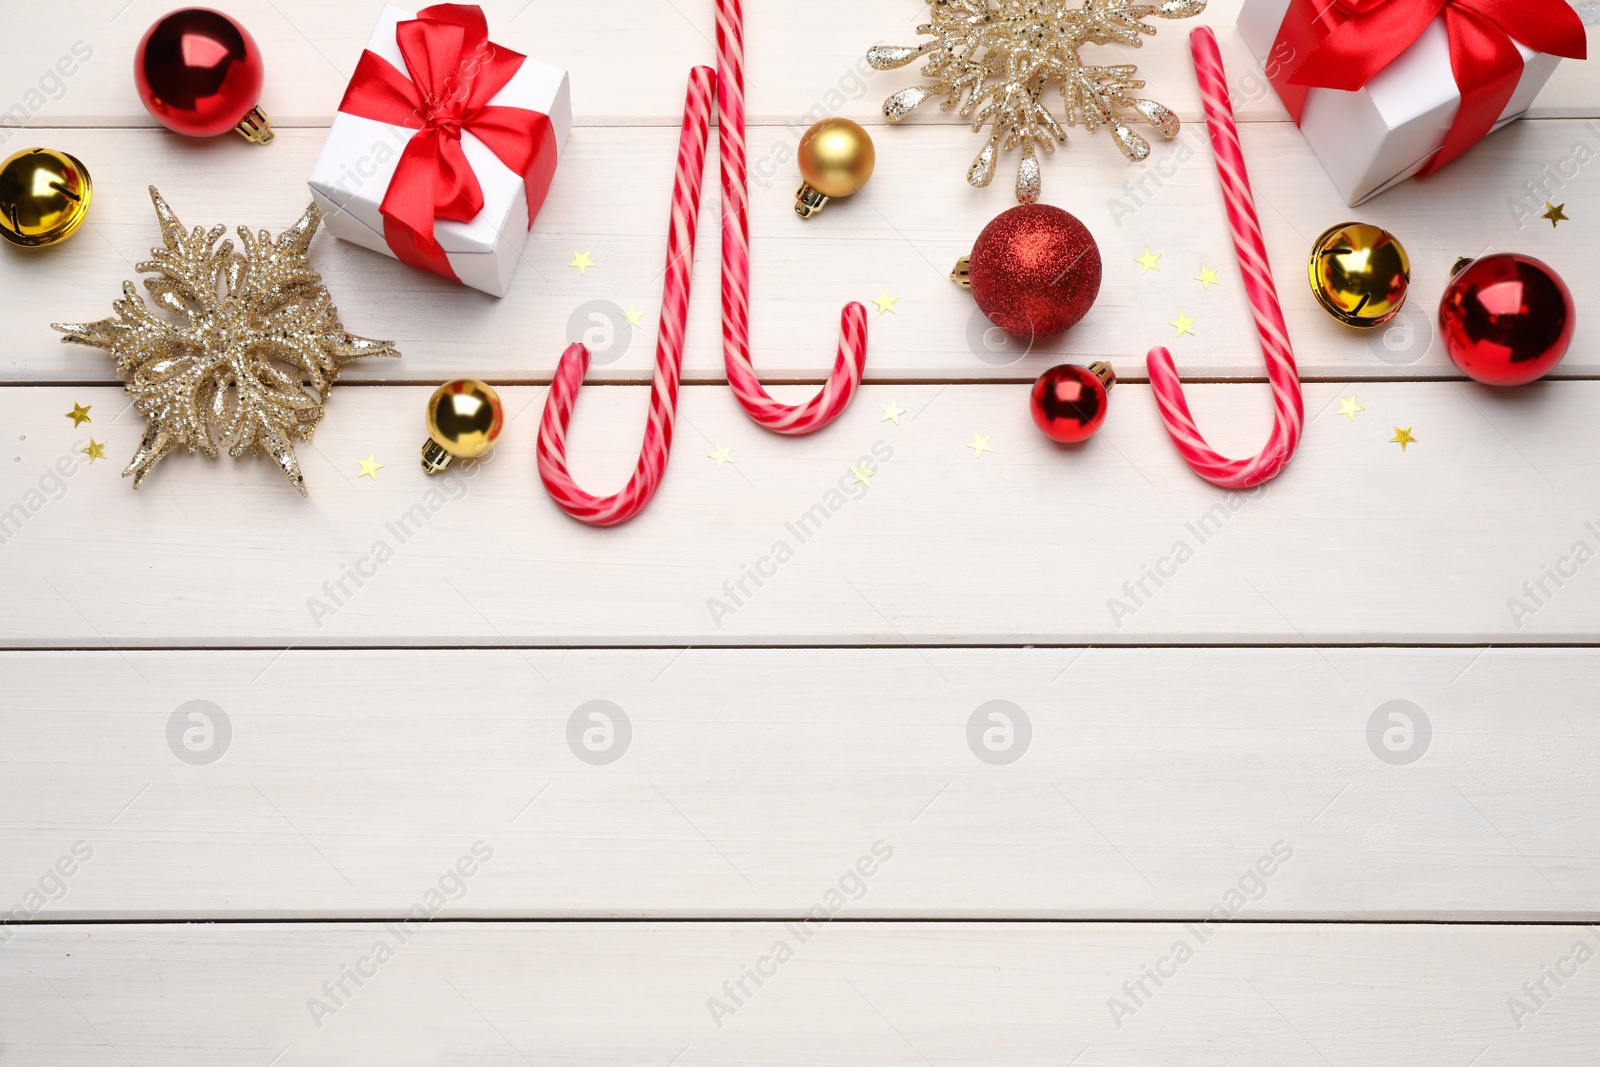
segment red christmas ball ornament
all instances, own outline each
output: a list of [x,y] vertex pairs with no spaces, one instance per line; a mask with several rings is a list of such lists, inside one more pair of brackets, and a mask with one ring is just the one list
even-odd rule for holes
[[1116,380],[1112,367],[1104,362],[1096,362],[1087,367],[1074,364],[1060,365],[1044,372],[1035,383],[1030,394],[1030,408],[1035,425],[1052,441],[1070,444],[1085,441],[1099,429],[1106,416],[1110,391]]
[[1438,318],[1441,336],[1452,361],[1468,376],[1481,383],[1497,386],[1512,386],[1532,382],[1551,371],[1565,355],[1575,330],[1575,309],[1571,292],[1557,273],[1537,258],[1513,253],[1501,253],[1459,262],[1441,301]]
[[246,28],[224,13],[207,8],[185,8],[168,13],[148,29],[136,48],[134,64],[135,83],[144,106],[161,124],[178,133],[198,137],[210,137],[234,130],[257,144],[267,144],[274,138],[266,114],[258,105],[264,81],[264,66],[259,47]]
[[1101,284],[1102,266],[1098,245],[1083,223],[1068,212],[1049,205],[1031,204],[1015,207],[994,218],[981,233],[970,255],[961,259],[951,274],[952,281],[970,289],[980,309],[995,325],[1010,334],[1031,339],[1059,334],[1079,321],[1093,305]]

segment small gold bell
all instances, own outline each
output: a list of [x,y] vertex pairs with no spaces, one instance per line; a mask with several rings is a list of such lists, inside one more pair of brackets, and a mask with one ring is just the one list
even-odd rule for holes
[[869,135],[859,124],[843,118],[829,118],[816,123],[804,135],[799,146],[798,160],[803,182],[796,194],[796,213],[805,220],[820,212],[830,199],[847,197],[857,192],[870,178],[875,168],[875,148]]
[[429,439],[422,447],[422,468],[430,475],[443,471],[456,458],[467,460],[480,458],[492,448],[504,427],[504,412],[501,400],[494,389],[481,381],[456,378],[435,390],[427,405],[426,418]]
[[17,152],[0,165],[0,236],[13,245],[24,247],[42,247],[62,242],[75,231],[85,218],[91,202],[92,184],[88,171],[78,159],[66,153],[44,148],[33,148]]
[[1402,245],[1386,230],[1367,224],[1348,221],[1329,228],[1314,243],[1308,267],[1311,288],[1322,307],[1338,321],[1353,327],[1370,328],[1389,322],[1401,309],[1407,297],[1409,282],[1409,259]]

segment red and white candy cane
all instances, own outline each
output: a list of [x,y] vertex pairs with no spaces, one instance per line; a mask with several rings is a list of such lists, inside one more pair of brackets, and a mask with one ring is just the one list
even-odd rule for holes
[[860,302],[849,303],[841,312],[841,340],[833,369],[821,392],[803,405],[785,405],[767,394],[752,366],[749,350],[750,255],[744,97],[743,0],[717,0],[717,32],[719,75],[719,137],[723,207],[722,248],[722,295],[724,360],[729,382],[739,403],[756,423],[776,433],[795,435],[809,434],[831,423],[845,410],[862,381],[867,349],[867,312]]
[[647,427],[637,465],[625,488],[611,497],[596,497],[582,490],[567,472],[566,435],[575,401],[590,362],[590,352],[581,344],[573,344],[563,354],[550,389],[538,439],[537,459],[541,480],[556,503],[571,516],[594,526],[621,524],[641,512],[659,488],[667,463],[675,420],[682,365],[685,325],[690,299],[693,259],[715,78],[712,68],[701,66],[691,70],[679,148],[669,228],[663,303]]
[[1252,459],[1230,460],[1209,447],[1195,424],[1169,350],[1158,346],[1148,353],[1147,364],[1153,392],[1167,430],[1183,459],[1205,480],[1226,489],[1250,488],[1272,479],[1284,469],[1294,454],[1303,428],[1303,397],[1288,333],[1274,285],[1228,95],[1226,76],[1214,35],[1209,28],[1200,27],[1190,33],[1192,53],[1238,259],[1251,306],[1272,389],[1275,412],[1273,430],[1263,451]]

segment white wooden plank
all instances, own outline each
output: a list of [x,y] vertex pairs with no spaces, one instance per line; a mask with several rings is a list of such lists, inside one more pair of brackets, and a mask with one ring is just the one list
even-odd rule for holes
[[[1099,240],[1105,267],[1100,300],[1082,324],[1032,350],[997,333],[946,274],[991,217],[1011,204],[1004,189],[975,192],[963,180],[975,140],[959,128],[887,131],[879,135],[880,172],[867,191],[808,224],[793,217],[792,134],[770,127],[753,133],[755,227],[753,352],[769,380],[820,380],[832,362],[840,306],[887,292],[900,298],[893,314],[872,313],[868,374],[874,379],[1031,379],[1056,361],[1110,358],[1128,381],[1144,378],[1144,352],[1154,344],[1172,344],[1186,372],[1203,377],[1262,377],[1261,358],[1237,271],[1209,150],[1198,127],[1158,154],[1142,190],[1139,173],[1080,151],[1052,159],[1045,198],[1079,214]],[[1295,128],[1264,123],[1243,131],[1265,229],[1303,373],[1343,378],[1460,377],[1434,338],[1433,315],[1456,257],[1513,248],[1544,257],[1576,286],[1600,265],[1582,213],[1556,231],[1535,215],[1545,197],[1577,203],[1600,196],[1600,174],[1568,164],[1578,144],[1600,152],[1600,125],[1558,121],[1515,124],[1434,180],[1407,184],[1355,213],[1344,207]],[[352,380],[438,381],[468,372],[518,382],[547,382],[567,341],[594,328],[580,308],[595,300],[642,309],[646,327],[596,357],[595,378],[646,383],[651,375],[675,132],[580,129],[524,256],[512,295],[498,301],[325,236],[313,252],[352,331],[397,339],[405,358],[352,369]],[[268,153],[237,139],[203,147],[146,131],[52,130],[40,138],[85,158],[98,180],[93,220],[70,244],[38,254],[0,256],[13,342],[0,356],[0,380],[110,382],[111,362],[91,351],[61,345],[49,322],[100,318],[158,237],[145,187],[157,183],[186,223],[285,227],[306,205],[304,179],[322,139],[319,131],[286,131]],[[1387,330],[1367,335],[1338,325],[1317,307],[1305,280],[1304,261],[1318,232],[1352,215],[1392,228],[1411,251],[1415,286],[1406,316]],[[718,298],[720,210],[711,163],[685,366],[691,381],[722,378]],[[1594,376],[1600,351],[1582,333],[1558,375]],[[1147,247],[1163,254],[1160,271],[1144,273],[1134,259]],[[1171,323],[1180,313],[1195,317],[1194,335],[1176,341]],[[581,275],[568,266],[576,250],[590,251],[598,266]],[[1203,265],[1219,269],[1221,284],[1206,290],[1194,279]],[[1536,197],[1523,187],[1530,179],[1546,183]],[[1533,160],[1558,168],[1543,178]]]
[[[677,124],[688,67],[715,62],[713,3],[639,0],[486,0],[492,40],[572,71],[577,116],[583,125]],[[818,0],[801,10],[781,0],[749,0],[747,7],[749,106],[752,122],[794,122],[817,106],[881,125],[881,103],[892,91],[915,82],[915,71],[873,72],[864,63],[866,48],[875,43],[913,43],[927,8],[917,4],[865,5],[842,0]],[[51,16],[0,43],[0,121],[8,125],[154,125],[134,94],[128,71],[134,47],[147,26],[171,7],[149,0],[66,0],[51,6]],[[377,3],[327,3],[320,0],[241,0],[228,8],[256,36],[269,70],[263,104],[280,125],[326,125],[372,28]],[[1153,95],[1190,119],[1201,114],[1187,49],[1187,29],[1201,23],[1216,27],[1233,78],[1261,75],[1234,27],[1241,0],[1215,0],[1199,19],[1168,23],[1151,20],[1160,31],[1138,48],[1086,49],[1089,63],[1138,62]],[[1600,75],[1591,63],[1564,62],[1530,113],[1548,117],[1594,116],[1600,103]],[[1275,98],[1263,94],[1241,110],[1246,119],[1285,117]],[[1104,142],[1092,151],[1117,155]]]
[[[794,917],[865,854],[880,853],[848,887],[851,918],[1202,918],[1215,907],[1247,919],[1600,920],[1600,821],[1590,801],[1599,785],[1594,651],[1552,649],[746,650],[644,651],[10,653],[0,656],[0,846],[6,887],[37,919],[397,917],[408,911],[421,887],[480,839],[493,853],[449,917]],[[27,902],[17,895],[77,844],[90,853],[56,900]]]
[[[1594,991],[1596,933],[1585,927],[1225,926],[1201,938],[1180,925],[836,924],[819,927],[806,942],[778,924],[421,925],[408,940],[375,925],[64,927],[20,931],[0,958],[0,1016],[8,1065],[62,1067],[122,1063],[255,1067],[348,1064],[772,1064],[841,1065],[1178,1064],[1205,1060],[1249,1066],[1323,1063],[1364,1067],[1544,1064],[1574,1067],[1590,1063],[1600,1032],[1600,1002]],[[752,993],[716,1025],[707,1002],[738,980]],[[1116,1025],[1107,1004],[1139,980],[1151,994]],[[1524,984],[1540,982],[1549,993],[1535,1009],[1514,1017],[1511,1004],[1532,1002]],[[798,943],[782,965],[771,955],[778,941]],[[349,994],[334,1002],[321,986],[342,981]],[[770,975],[759,988],[743,972],[758,965]],[[335,1007],[312,1022],[312,997]],[[367,974],[359,986],[342,972],[359,966]],[[1179,942],[1191,947],[1185,963],[1174,963]],[[374,964],[379,943],[390,945],[386,961]],[[1144,968],[1167,971],[1159,988]]]
[[[417,465],[426,388],[339,388],[314,444],[300,447],[312,495],[303,501],[269,462],[170,456],[138,493],[117,475],[143,428],[112,389],[17,387],[0,390],[0,422],[14,435],[0,469],[0,513],[7,516],[0,643],[10,646],[226,646],[703,644],[1589,642],[1595,638],[1600,501],[1592,457],[1600,452],[1600,384],[1570,381],[1503,395],[1455,383],[1361,384],[1356,421],[1335,414],[1344,385],[1308,386],[1309,428],[1293,467],[1259,494],[1230,496],[1196,479],[1166,440],[1145,386],[1119,387],[1106,429],[1077,452],[1053,447],[1032,427],[1021,386],[869,386],[839,424],[810,439],[778,438],[754,427],[722,386],[685,390],[673,463],[651,509],[626,527],[600,532],[562,516],[537,482],[532,450],[544,390],[507,389],[510,424],[493,460],[465,476],[428,481]],[[570,435],[575,476],[597,491],[620,486],[633,465],[647,397],[639,386],[589,389]],[[1271,415],[1264,385],[1210,385],[1194,389],[1196,416],[1223,450],[1256,450]],[[76,452],[91,432],[107,445],[107,460],[88,466]],[[63,416],[76,401],[94,406],[96,422],[75,431]],[[730,445],[735,462],[720,469],[707,457],[716,443]],[[376,481],[357,477],[359,458],[386,464]],[[851,466],[876,466],[870,489],[852,483]],[[1413,428],[1416,445],[1390,444],[1395,425]],[[880,414],[890,401],[907,412],[896,427]],[[967,448],[976,432],[990,436],[990,454]]]

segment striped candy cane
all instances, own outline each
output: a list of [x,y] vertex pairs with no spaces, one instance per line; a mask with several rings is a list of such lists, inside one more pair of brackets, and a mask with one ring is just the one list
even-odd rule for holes
[[1153,392],[1167,431],[1184,460],[1204,479],[1224,489],[1250,488],[1274,478],[1285,468],[1295,452],[1303,426],[1303,402],[1297,368],[1272,277],[1229,100],[1226,77],[1214,35],[1208,27],[1191,31],[1191,48],[1238,259],[1251,305],[1272,389],[1275,412],[1273,429],[1264,451],[1249,460],[1231,460],[1210,449],[1194,422],[1170,353],[1164,346],[1149,351],[1147,364]]
[[691,70],[680,142],[671,211],[663,303],[648,419],[638,463],[626,486],[616,495],[598,498],[582,490],[569,475],[566,459],[566,435],[576,398],[590,362],[590,351],[582,344],[573,344],[563,354],[550,389],[538,439],[537,461],[542,482],[559,507],[575,518],[599,527],[622,523],[640,513],[659,488],[669,457],[681,375],[685,325],[690,300],[692,268],[715,77],[713,69],[701,66]]
[[807,434],[826,426],[845,410],[862,381],[867,348],[867,311],[860,302],[849,303],[841,312],[841,340],[833,369],[822,391],[805,404],[793,406],[775,400],[765,390],[754,371],[749,354],[750,254],[744,97],[743,0],[718,0],[717,31],[719,74],[719,137],[723,207],[722,248],[722,299],[725,370],[736,398],[753,420],[766,429],[789,435]]

